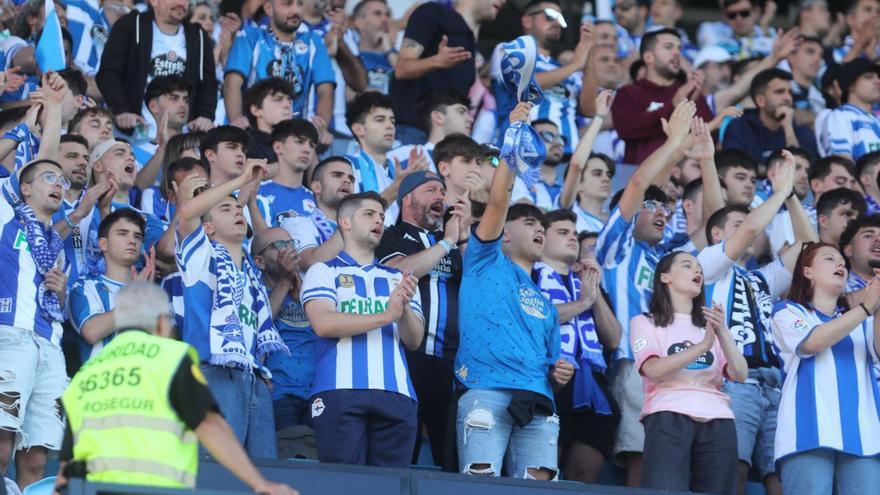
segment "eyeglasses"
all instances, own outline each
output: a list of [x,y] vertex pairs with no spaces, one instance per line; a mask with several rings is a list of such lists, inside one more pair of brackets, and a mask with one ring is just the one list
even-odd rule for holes
[[287,248],[293,248],[295,251],[299,246],[299,242],[296,240],[278,240],[270,243],[256,255],[259,256],[266,252],[270,248],[274,248],[280,251]]
[[622,4],[615,4],[614,9],[614,10],[627,11],[635,7],[635,3],[630,3],[624,4],[620,3]]
[[[46,171],[40,175],[43,181],[49,185],[53,185],[60,184],[63,190],[69,190],[72,184],[64,176],[54,172]],[[26,182],[32,184],[33,180]]]
[[647,200],[642,203],[642,207],[647,213],[651,214],[655,213],[658,209],[663,212],[665,217],[669,217],[672,211],[665,205],[659,202],[652,200]]
[[500,162],[500,158],[497,156],[489,156],[483,158],[483,161],[486,161],[490,163],[493,168],[497,168],[499,166]]
[[539,134],[542,139],[545,143],[551,144],[555,143],[564,146],[567,141],[566,137],[560,134],[556,134],[550,131],[540,131]]
[[536,11],[527,15],[530,16],[534,16],[543,13],[547,22],[556,22],[563,28],[567,28],[567,24],[562,13],[558,11],[551,8],[545,8],[542,10]]
[[752,13],[751,9],[744,9],[737,11],[729,11],[725,12],[726,17],[730,20],[734,20],[738,17],[745,19],[749,17]]

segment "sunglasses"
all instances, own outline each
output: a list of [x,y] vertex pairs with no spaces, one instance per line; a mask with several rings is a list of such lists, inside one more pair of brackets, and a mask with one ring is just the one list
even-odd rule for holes
[[[53,186],[57,184],[60,184],[63,190],[70,190],[71,184],[68,179],[61,175],[54,172],[46,171],[41,174],[40,176],[44,182],[48,184]],[[26,182],[32,184],[33,180]]]
[[539,134],[542,139],[545,143],[551,144],[555,143],[564,146],[568,140],[564,136],[560,134],[556,134],[550,131],[540,131]]
[[297,249],[299,246],[298,240],[278,240],[270,243],[257,254],[257,257],[265,253],[269,248],[274,248],[280,251],[284,249],[289,248]]
[[614,9],[615,10],[626,11],[630,10],[635,7],[635,3],[631,3],[627,4],[615,4]]
[[544,14],[546,22],[556,22],[563,28],[567,28],[567,24],[562,13],[558,11],[551,8],[543,8],[545,9],[528,14],[528,16],[534,16],[540,14]]
[[744,19],[749,17],[752,13],[751,9],[746,9],[742,10],[736,11],[731,11],[725,12],[726,17],[731,20],[735,20],[738,16],[739,17]]
[[647,200],[642,203],[642,207],[646,212],[650,214],[654,214],[658,209],[663,212],[665,217],[669,217],[672,211],[665,205],[659,202],[652,200]]

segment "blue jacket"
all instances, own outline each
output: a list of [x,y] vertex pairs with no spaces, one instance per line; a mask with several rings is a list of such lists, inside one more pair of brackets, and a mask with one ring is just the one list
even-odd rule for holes
[[[750,109],[745,111],[742,117],[732,120],[726,129],[723,140],[723,149],[740,149],[747,153],[761,163],[765,163],[772,152],[785,146],[785,138],[784,131],[781,127],[775,131],[769,130],[759,119],[758,110]],[[800,147],[806,151],[812,161],[818,159],[818,152],[814,134],[810,128],[794,124],[794,131]]]

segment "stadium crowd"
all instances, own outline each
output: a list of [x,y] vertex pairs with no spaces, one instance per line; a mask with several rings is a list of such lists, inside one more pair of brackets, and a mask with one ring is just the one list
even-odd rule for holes
[[[855,494],[880,481],[880,319],[880,64],[880,1],[851,0],[832,13],[826,0],[801,0],[782,29],[774,0],[720,0],[716,20],[701,23],[694,39],[680,26],[685,0],[617,0],[605,17],[564,15],[558,0],[534,0],[504,7],[505,0],[148,0],[4,1],[0,44],[0,221],[0,474],[14,461],[19,488],[41,479],[51,450],[68,462],[79,455],[61,403],[70,376],[87,366],[125,325],[115,317],[115,294],[132,280],[155,282],[165,289],[179,339],[196,348],[199,363],[171,388],[171,401],[184,424],[193,429],[211,412],[220,411],[251,458],[311,458],[326,462],[405,467],[417,462],[427,439],[433,464],[467,474],[595,483],[606,459],[626,468],[628,486],[741,494],[749,477],[761,480],[768,494]],[[500,46],[487,58],[478,50],[482,29],[503,9],[516,8],[520,22],[503,31],[531,35],[538,49],[534,79],[544,94],[539,103],[520,103],[504,88]],[[531,124],[547,152],[535,179],[518,172],[499,150],[522,123]],[[44,70],[50,21],[60,23],[65,66]],[[117,384],[114,376],[78,382],[83,393]],[[141,402],[92,402],[91,409],[144,408]],[[184,382],[203,375],[211,394],[193,393]]]

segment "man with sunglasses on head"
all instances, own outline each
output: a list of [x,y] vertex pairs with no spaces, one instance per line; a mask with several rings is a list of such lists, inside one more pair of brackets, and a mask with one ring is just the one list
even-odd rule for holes
[[257,235],[251,247],[251,253],[254,264],[260,271],[268,294],[273,322],[290,353],[272,353],[265,362],[272,374],[272,396],[279,458],[303,457],[313,459],[317,458],[315,447],[314,433],[310,425],[308,400],[314,380],[317,340],[301,305],[299,291],[302,285],[296,242],[284,228],[271,227]]
[[[571,154],[577,143],[579,134],[576,120],[578,100],[582,79],[582,72],[594,40],[592,26],[580,26],[579,37],[571,62],[563,64],[551,55],[560,48],[563,30],[568,27],[558,0],[533,0],[524,7],[521,22],[524,32],[534,37],[538,50],[538,54],[535,69],[535,79],[544,91],[544,99],[533,108],[530,117],[534,120],[550,120],[557,128],[556,132],[565,137],[564,154]],[[500,63],[493,63],[493,69],[499,72],[493,75],[493,81],[500,81]],[[495,88],[496,98],[507,94]],[[506,128],[506,119],[501,119],[502,134]],[[493,58],[500,57],[497,47]],[[498,108],[506,108],[503,104]]]
[[615,19],[618,25],[625,29],[625,31],[635,47],[639,47],[643,35],[648,24],[651,2],[650,0],[615,0],[613,8]]
[[757,0],[718,0],[725,21],[705,22],[700,25],[697,37],[700,48],[717,45],[723,47],[737,59],[767,56],[771,51],[774,36],[772,32],[766,32],[757,24],[762,12]]
[[603,271],[603,287],[610,297],[615,314],[622,327],[620,345],[616,351],[610,373],[612,394],[618,401],[621,411],[621,422],[617,430],[613,454],[620,457],[628,471],[627,484],[631,487],[639,487],[641,475],[641,453],[644,448],[644,429],[639,421],[643,399],[642,382],[638,370],[634,367],[629,335],[629,321],[647,310],[653,284],[654,269],[664,253],[661,243],[670,213],[667,195],[652,183],[659,177],[668,175],[680,157],[679,149],[689,134],[693,118],[697,111],[695,103],[685,100],[677,106],[669,118],[667,129],[668,137],[635,171],[616,201],[612,200],[612,212],[596,243],[596,258]]

